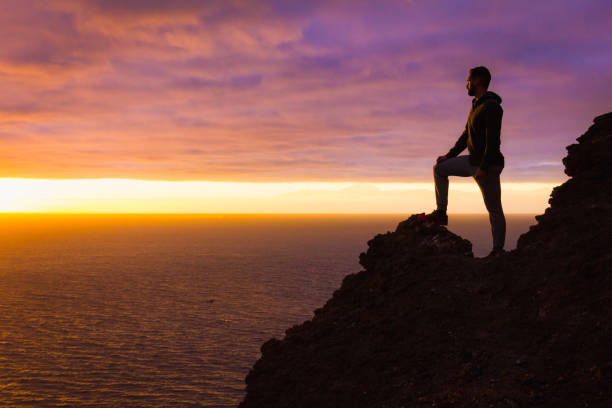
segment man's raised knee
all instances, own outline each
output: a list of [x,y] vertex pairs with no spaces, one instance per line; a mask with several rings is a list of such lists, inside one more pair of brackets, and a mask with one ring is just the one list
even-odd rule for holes
[[443,168],[442,163],[435,163],[433,167],[433,172],[434,176],[444,176],[446,173],[445,169]]

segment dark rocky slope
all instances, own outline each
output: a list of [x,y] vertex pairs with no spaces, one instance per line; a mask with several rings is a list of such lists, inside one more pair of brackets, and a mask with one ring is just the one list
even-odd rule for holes
[[612,138],[612,113],[597,117],[590,129],[568,148],[569,155],[563,160],[570,180],[553,190],[546,213],[537,217],[538,223],[520,237],[517,249],[496,258],[472,258],[471,244],[441,227],[423,224],[413,216],[399,224],[396,231],[376,236],[359,260],[366,270],[348,276],[324,307],[316,310],[313,319],[288,329],[282,340],[271,339],[262,346],[262,356],[247,377],[247,395],[239,407],[294,407],[612,407]]

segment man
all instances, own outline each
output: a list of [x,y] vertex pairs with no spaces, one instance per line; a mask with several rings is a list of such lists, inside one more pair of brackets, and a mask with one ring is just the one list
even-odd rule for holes
[[[501,97],[495,93],[487,90],[492,76],[486,67],[480,66],[471,69],[467,81],[468,95],[473,96],[472,105],[464,131],[455,144],[447,154],[438,157],[433,168],[437,209],[430,213],[419,216],[422,220],[435,222],[441,225],[448,225],[447,209],[448,187],[448,176],[474,177],[480,188],[489,217],[493,239],[493,248],[489,256],[496,256],[504,252],[506,224],[501,202],[500,174],[504,166],[504,157],[500,151],[500,137],[501,123],[503,111],[500,105]],[[470,155],[458,156],[467,147]]]

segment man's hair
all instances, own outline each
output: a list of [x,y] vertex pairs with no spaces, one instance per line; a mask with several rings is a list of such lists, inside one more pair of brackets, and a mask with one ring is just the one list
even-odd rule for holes
[[470,68],[469,74],[470,72],[470,77],[477,77],[481,78],[486,89],[489,85],[491,80],[491,75],[489,71],[486,67],[482,66],[478,66],[471,69]]

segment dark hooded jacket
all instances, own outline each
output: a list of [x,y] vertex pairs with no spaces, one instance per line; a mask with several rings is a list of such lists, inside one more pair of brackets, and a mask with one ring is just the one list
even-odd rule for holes
[[472,107],[469,113],[467,123],[464,131],[457,141],[453,148],[447,153],[447,157],[455,157],[467,147],[469,152],[469,162],[473,165],[485,170],[492,165],[499,165],[504,166],[504,157],[500,151],[500,134],[503,111],[500,105],[502,100],[500,96],[493,92],[487,91],[481,98],[472,100]]

